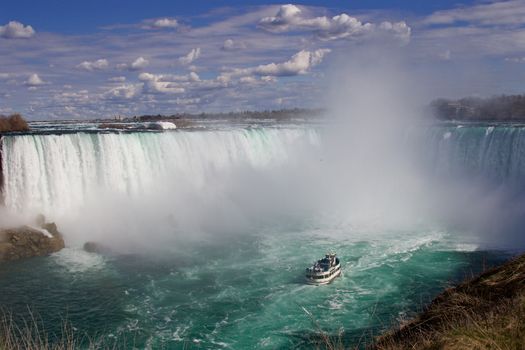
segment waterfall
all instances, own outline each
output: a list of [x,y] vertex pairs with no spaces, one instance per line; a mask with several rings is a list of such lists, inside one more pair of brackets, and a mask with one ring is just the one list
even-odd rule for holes
[[422,162],[427,170],[441,176],[455,177],[459,176],[470,179],[481,179],[495,185],[519,186],[523,181],[525,174],[525,128],[521,126],[490,126],[475,125],[471,126],[435,126],[427,128],[422,132],[418,130],[412,130],[411,134],[416,136]]
[[302,128],[289,129],[265,128],[261,129],[236,129],[224,131],[193,131],[150,133],[77,133],[58,135],[30,135],[6,136],[3,140],[4,156],[2,162],[5,181],[4,191],[6,206],[18,211],[35,210],[45,213],[62,213],[81,204],[92,191],[111,191],[138,197],[165,182],[180,183],[198,190],[211,178],[234,167],[264,168],[286,162],[293,148],[305,144],[313,145],[318,142],[316,132]]
[[[257,186],[273,173],[263,171],[283,166],[303,155],[302,163],[286,179],[291,186],[296,179],[304,178],[312,169],[327,168],[330,160],[328,156],[322,164],[317,153],[308,156],[311,147],[322,152],[331,152],[323,147],[331,133],[314,128],[267,128],[142,133],[98,133],[38,134],[7,136],[2,137],[2,166],[4,182],[4,200],[7,207],[19,212],[33,211],[51,215],[72,213],[96,193],[110,193],[128,196],[134,200],[154,191],[167,194],[170,199],[179,196],[181,192],[202,194],[208,191],[218,194],[215,198],[220,198],[224,179],[234,182],[242,168],[260,172],[247,174],[241,179],[246,180],[233,194],[237,196],[249,186]],[[455,125],[413,126],[401,140],[415,144],[414,155],[420,172],[446,181],[425,181],[427,189],[434,183],[447,184],[459,179],[478,180],[495,188],[502,185],[518,195],[523,187],[525,172],[525,128],[519,126]],[[319,201],[323,195],[322,191],[333,191],[328,196],[355,199],[354,211],[364,206],[360,199],[369,200],[382,175],[374,179],[373,184],[365,185],[367,178],[351,177],[356,170],[367,165],[353,162],[347,173],[331,176],[325,172],[305,179],[289,196],[313,191],[308,199],[297,199],[298,204],[308,201]],[[258,191],[249,191],[250,195],[267,197],[268,202],[287,196],[271,197],[265,188]],[[353,150],[343,150],[337,159],[340,163]],[[393,173],[386,169],[383,177],[388,181]],[[389,199],[378,197],[377,202],[385,202]],[[428,192],[424,197],[429,198],[436,194]],[[381,162],[381,157],[370,161]],[[328,180],[342,178],[340,182]],[[247,198],[241,203],[250,203]]]

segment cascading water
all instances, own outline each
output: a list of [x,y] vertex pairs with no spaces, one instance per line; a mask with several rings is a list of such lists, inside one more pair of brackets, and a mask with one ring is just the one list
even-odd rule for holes
[[[141,133],[119,134],[81,133],[58,135],[41,135],[7,136],[3,138],[3,175],[5,179],[4,193],[7,206],[17,210],[38,210],[48,213],[62,212],[83,202],[90,192],[97,189],[104,189],[134,195],[144,194],[160,181],[190,181],[196,189],[201,188],[208,178],[214,177],[218,171],[242,165],[258,168],[268,167],[285,162],[294,150],[305,145],[317,145],[321,142],[319,133],[313,129],[267,129],[162,133]],[[446,176],[459,175],[479,177],[500,183],[520,183],[525,175],[525,127],[465,126],[414,127],[408,134],[409,142],[417,142],[420,159],[426,170]]]
[[470,178],[482,178],[495,184],[511,184],[516,187],[522,183],[525,175],[525,126],[485,126],[481,125],[465,126],[436,126],[428,128],[422,132],[414,129],[418,144],[424,149],[423,160],[427,169],[446,176],[466,176]]
[[[62,315],[66,314],[74,327],[84,334],[122,341],[133,339],[134,348],[217,348],[240,349],[311,348],[316,331],[304,309],[309,311],[324,331],[337,333],[342,326],[346,331],[343,341],[351,346],[389,325],[393,319],[417,309],[448,284],[482,268],[482,263],[500,261],[505,254],[476,252],[476,244],[463,238],[457,230],[413,220],[412,228],[360,226],[348,219],[343,209],[326,221],[319,221],[304,204],[318,200],[320,205],[354,201],[356,210],[374,194],[370,208],[377,209],[385,202],[391,203],[381,213],[389,213],[410,199],[411,182],[398,181],[384,187],[376,181],[403,174],[375,166],[360,172],[356,167],[367,168],[366,157],[345,157],[355,149],[343,149],[337,157],[327,157],[329,132],[321,128],[272,128],[113,134],[97,133],[9,136],[2,138],[5,203],[11,210],[43,212],[57,220],[70,247],[48,258],[30,260],[1,268],[0,305],[20,315],[26,314],[28,303],[51,332],[60,332]],[[416,143],[414,158],[418,172],[429,178],[423,184],[433,184],[433,177],[447,180],[476,178],[492,184],[514,186],[525,175],[525,134],[520,127],[464,126],[413,127],[399,143]],[[320,288],[303,285],[303,269],[327,250],[335,249],[342,260],[343,276],[330,285]],[[143,248],[163,232],[170,237],[177,229],[192,237],[195,225],[182,225],[193,217],[193,222],[209,221],[214,234],[200,241],[160,241],[169,254],[157,249],[151,254]],[[242,221],[238,211],[263,216],[277,211],[288,216],[288,226],[269,219],[263,226],[243,225],[236,235],[222,234],[219,222]],[[115,250],[133,238],[135,233],[141,236],[133,255],[86,253],[79,246],[87,240],[103,241],[110,236]],[[333,167],[332,161],[358,160],[349,167]],[[71,243],[77,230],[82,231],[82,240]],[[424,192],[426,198],[444,191]],[[299,197],[287,206],[288,197]],[[331,202],[333,196],[344,199]]]
[[314,144],[318,142],[316,132],[302,129],[254,129],[246,130],[116,134],[82,133],[58,135],[33,135],[5,137],[3,166],[6,183],[5,189],[6,205],[16,210],[38,210],[47,214],[55,214],[77,209],[94,190],[102,190],[124,193],[134,197],[145,194],[161,182],[189,184],[196,190],[201,189],[206,180],[215,176],[220,172],[239,166],[260,168],[285,162],[292,149],[302,143]]

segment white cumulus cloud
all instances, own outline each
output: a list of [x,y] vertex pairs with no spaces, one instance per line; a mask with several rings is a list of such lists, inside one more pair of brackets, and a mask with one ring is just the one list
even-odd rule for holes
[[136,60],[131,63],[130,68],[132,70],[139,70],[144,68],[148,66],[149,65],[149,61],[146,59],[142,57],[138,57]]
[[291,59],[283,63],[272,63],[265,65],[260,65],[254,69],[254,73],[263,76],[289,76],[301,74],[305,74],[313,67],[321,63],[324,56],[332,50],[329,49],[320,49],[313,51],[302,50],[291,57]]
[[190,64],[199,58],[201,53],[201,49],[199,48],[193,48],[188,54],[179,58],[179,62],[184,65],[188,65]]
[[75,67],[78,69],[87,71],[102,70],[108,68],[109,64],[108,60],[106,59],[97,59],[99,60],[91,61],[84,61],[80,63],[80,64]]
[[221,48],[222,50],[227,51],[233,51],[242,49],[246,48],[246,45],[242,42],[235,41],[232,39],[226,39],[223,44]]
[[294,76],[308,73],[313,67],[321,63],[325,55],[332,51],[329,49],[317,49],[319,50],[312,51],[302,50],[293,55],[289,60],[281,63],[271,63],[248,68],[238,68],[231,71],[222,73],[218,78],[219,81],[228,82],[235,77],[249,77],[252,75],[256,75],[264,77],[263,81],[270,82],[274,80],[270,77],[285,76]]
[[167,94],[179,94],[185,92],[185,88],[180,86],[178,82],[185,81],[190,81],[191,77],[187,76],[181,76],[167,75],[146,73],[142,73],[138,76],[140,81],[144,82],[144,87],[147,92]]
[[16,39],[31,38],[35,33],[34,29],[29,25],[25,26],[21,23],[16,21],[11,21],[5,25],[0,26],[0,37],[8,39]]
[[331,17],[324,16],[316,17],[308,17],[301,8],[295,5],[289,4],[287,5],[282,5],[275,16],[265,17],[260,20],[259,26],[268,31],[278,33],[292,31],[312,31],[320,40],[332,40],[346,38],[354,38],[378,31],[391,33],[406,42],[410,37],[410,27],[403,21],[395,23],[389,22],[383,22],[378,26],[371,23],[363,23],[356,18],[344,13]]
[[34,73],[30,75],[29,75],[28,79],[25,81],[25,85],[30,87],[34,87],[42,85],[46,84],[45,83],[39,76],[38,74]]
[[141,56],[134,60],[133,62],[129,63],[122,63],[117,65],[117,69],[133,71],[141,70],[149,65],[149,60],[148,60]]

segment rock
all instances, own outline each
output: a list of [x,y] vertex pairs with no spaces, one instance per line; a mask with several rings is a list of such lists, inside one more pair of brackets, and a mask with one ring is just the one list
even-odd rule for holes
[[46,232],[37,228],[26,226],[10,229],[6,229],[0,230],[0,261],[9,261],[38,256],[44,256],[60,250],[64,247],[64,241],[62,236],[58,230],[56,224],[52,223],[46,223],[44,218],[44,222],[40,227],[48,232]]
[[46,230],[54,236],[61,236],[61,235],[58,230],[57,225],[54,223],[46,223],[40,226],[41,227]]
[[108,247],[102,244],[96,242],[88,241],[83,245],[83,249],[87,252],[92,253],[96,253],[105,255],[113,253],[112,252],[112,250]]

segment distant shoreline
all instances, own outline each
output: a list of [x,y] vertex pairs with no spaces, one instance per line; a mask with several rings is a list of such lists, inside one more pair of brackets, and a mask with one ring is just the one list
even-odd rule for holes
[[480,121],[493,122],[525,122],[525,95],[502,95],[486,98],[472,97],[468,97],[455,100],[451,99],[437,99],[432,102],[429,107],[433,116],[439,120],[473,121],[482,122]]

